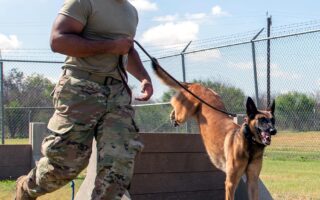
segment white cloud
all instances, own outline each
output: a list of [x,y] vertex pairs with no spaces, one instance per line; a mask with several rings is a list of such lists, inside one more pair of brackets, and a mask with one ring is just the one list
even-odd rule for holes
[[19,48],[21,46],[21,42],[19,41],[17,36],[15,35],[11,35],[7,36],[3,34],[0,34],[0,49],[12,49]]
[[[288,80],[295,80],[301,78],[301,75],[296,73],[285,71],[282,70],[278,64],[271,64],[270,69],[270,76],[274,78],[280,78]],[[262,71],[264,72],[258,74],[258,76],[262,77],[266,77],[266,70]],[[262,69],[262,68],[263,66],[258,67]],[[263,68],[264,70],[265,68],[265,67]]]
[[142,11],[153,11],[158,9],[158,7],[156,3],[151,2],[148,0],[129,0],[130,2],[137,10]]
[[163,22],[172,22],[177,20],[179,16],[180,15],[176,14],[174,15],[170,15],[160,16],[153,18],[154,21]]
[[[271,64],[271,70],[270,68],[271,76],[271,77],[276,78],[282,78],[288,80],[295,80],[301,78],[301,75],[300,75],[296,73],[285,71],[282,70],[278,64]],[[253,70],[253,65],[252,61],[243,62],[229,62],[229,65],[235,68],[243,70]],[[266,77],[266,71],[264,58],[257,58],[257,72],[259,77]]]
[[153,18],[153,21],[163,22],[167,22],[188,21],[201,20],[208,16],[207,15],[206,13],[187,13],[182,16],[178,14],[170,15],[160,16]]
[[187,14],[185,15],[186,19],[191,20],[199,20],[203,19],[207,16],[206,13],[195,13],[193,14]]
[[189,21],[182,21],[184,22],[180,22],[176,23],[170,22],[153,27],[143,33],[141,41],[145,43],[154,44],[154,45],[173,44],[188,42],[192,40],[196,40],[197,39],[197,35],[199,31],[199,26],[197,23]]
[[230,14],[222,10],[223,9],[219,6],[217,5],[213,7],[212,10],[212,14],[215,16],[227,16]]
[[253,66],[251,65],[253,65],[251,61],[249,63],[249,61],[247,62],[243,62],[231,63],[231,66],[235,66],[233,67],[244,70],[252,70]]
[[217,49],[213,49],[215,50],[205,51],[198,52],[196,53],[188,54],[188,59],[190,59],[195,62],[200,62],[216,60],[221,58],[222,57],[221,52]]
[[302,76],[296,73],[285,71],[284,71],[280,68],[278,64],[271,64],[270,70],[271,72],[271,77],[282,78],[288,79],[291,80],[298,79]]

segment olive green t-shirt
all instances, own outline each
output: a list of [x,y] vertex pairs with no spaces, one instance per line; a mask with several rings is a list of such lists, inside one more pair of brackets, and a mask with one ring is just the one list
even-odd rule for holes
[[[138,15],[136,9],[126,0],[65,0],[65,1],[59,13],[71,17],[75,19],[84,25],[84,29],[81,36],[90,40],[109,40],[127,37],[135,37],[136,29],[138,22]],[[82,58],[67,56],[64,67],[69,68],[76,68],[90,72],[98,75],[109,76],[120,79],[116,66],[117,67],[119,56],[112,54],[101,54]],[[73,48],[77,48],[76,44]]]

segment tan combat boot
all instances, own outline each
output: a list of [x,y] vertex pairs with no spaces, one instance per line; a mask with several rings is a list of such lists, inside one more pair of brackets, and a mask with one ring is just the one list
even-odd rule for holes
[[25,174],[24,176],[19,177],[16,182],[16,193],[15,200],[36,200],[36,198],[32,197],[30,197],[29,193],[27,191],[27,182],[28,178]]

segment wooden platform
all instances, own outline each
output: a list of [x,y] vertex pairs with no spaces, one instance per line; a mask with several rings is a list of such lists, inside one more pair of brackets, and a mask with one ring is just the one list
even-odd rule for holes
[[150,199],[154,200],[167,199],[181,199],[188,200],[224,199],[224,186],[225,174],[213,167],[209,160],[204,148],[199,134],[142,134],[142,139],[145,145],[143,152],[137,156],[133,180],[130,193],[133,200],[144,200]]
[[31,169],[31,163],[32,149],[31,145],[0,145],[0,180],[9,179],[15,179],[20,176],[24,174],[27,174]]
[[[144,150],[136,157],[134,174],[130,189],[130,193],[132,200],[177,200],[181,199],[186,200],[224,200],[224,186],[225,174],[213,167],[206,153],[199,134],[151,134],[141,134],[141,139],[145,146]],[[75,200],[85,200],[90,198],[95,176],[96,163],[96,149],[93,149],[93,153],[89,164],[87,176],[76,196]]]

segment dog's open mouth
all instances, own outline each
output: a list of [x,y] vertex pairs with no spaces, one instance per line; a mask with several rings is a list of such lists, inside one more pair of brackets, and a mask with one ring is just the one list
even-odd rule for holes
[[260,135],[262,143],[266,145],[270,145],[271,143],[271,135],[269,131],[261,131]]

